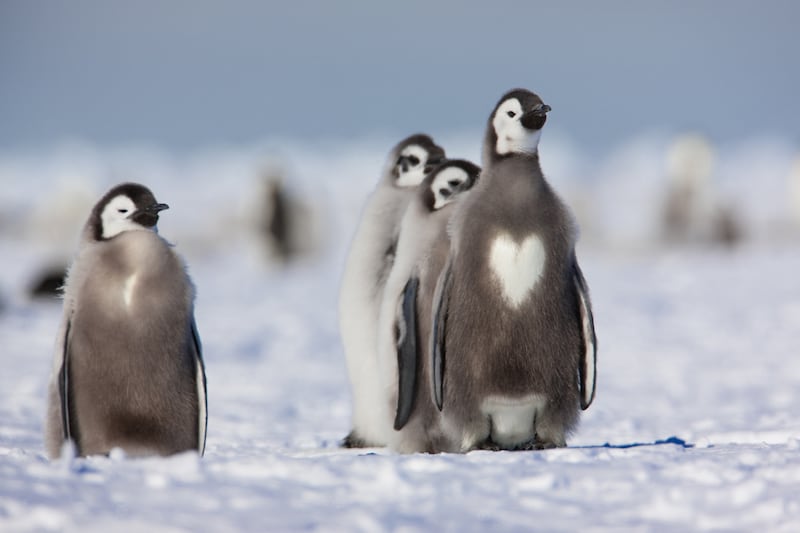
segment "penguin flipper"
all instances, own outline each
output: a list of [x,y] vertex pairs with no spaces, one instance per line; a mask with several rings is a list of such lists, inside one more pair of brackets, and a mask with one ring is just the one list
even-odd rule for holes
[[579,364],[579,384],[581,409],[585,410],[590,406],[595,396],[596,376],[597,343],[593,315],[587,285],[576,259],[575,258],[573,277],[577,294],[582,342]]
[[191,334],[192,338],[191,347],[196,370],[196,383],[198,395],[198,449],[200,456],[203,456],[205,449],[207,425],[207,401],[206,378],[203,358],[202,357],[202,347],[195,320],[192,317],[191,326]]
[[70,361],[70,340],[71,318],[66,321],[63,343],[61,367],[58,376],[58,387],[61,410],[61,422],[64,441],[73,439],[73,433],[71,425],[72,414],[70,408],[70,403],[69,399],[71,394],[70,389],[71,384],[69,379],[70,375],[69,367]]
[[432,373],[434,398],[437,408],[441,411],[443,407],[443,386],[445,354],[446,321],[449,303],[449,299],[452,282],[451,272],[452,268],[452,263],[449,258],[438,280],[433,299],[435,307],[432,331]]
[[394,424],[394,429],[399,430],[403,428],[412,413],[416,394],[416,379],[418,359],[417,342],[416,303],[419,281],[418,277],[411,277],[404,288],[401,309],[401,316],[397,319],[403,322],[399,326],[399,330],[405,332],[398,341],[397,348],[398,374],[398,392],[397,409]]

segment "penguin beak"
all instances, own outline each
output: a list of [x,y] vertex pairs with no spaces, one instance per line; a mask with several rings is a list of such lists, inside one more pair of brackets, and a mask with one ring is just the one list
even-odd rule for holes
[[402,172],[407,172],[409,167],[408,157],[404,156],[400,156],[397,161],[396,163],[396,167],[402,170]]
[[532,116],[541,117],[546,115],[547,113],[551,111],[551,107],[549,105],[541,103],[536,106],[523,115],[523,120],[525,117]]
[[146,227],[154,227],[158,221],[159,216],[158,213],[169,208],[168,204],[156,203],[139,210],[138,210],[130,216],[134,221]]
[[527,112],[521,117],[520,121],[525,128],[530,129],[540,129],[544,124],[546,120],[546,114],[552,109],[549,105],[541,103],[536,106]]

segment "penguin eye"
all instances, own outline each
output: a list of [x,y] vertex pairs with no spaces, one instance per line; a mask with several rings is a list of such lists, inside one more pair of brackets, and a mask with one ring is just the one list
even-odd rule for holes
[[446,198],[448,197],[453,193],[448,189],[443,188],[439,190],[439,194],[443,197]]
[[457,180],[451,180],[447,182],[449,183],[448,184],[453,187],[457,187],[457,186],[461,185],[462,182]]
[[508,111],[507,114],[508,117],[513,118],[517,115],[516,114],[514,111]]
[[413,155],[412,155],[408,157],[408,159],[411,164],[415,166],[419,164],[420,163],[420,159],[417,157]]
[[128,212],[128,209],[122,208],[121,208],[117,210],[119,211],[117,212],[124,214]]

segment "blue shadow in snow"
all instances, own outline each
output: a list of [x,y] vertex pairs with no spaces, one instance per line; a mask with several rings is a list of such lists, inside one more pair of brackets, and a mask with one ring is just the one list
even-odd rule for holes
[[619,444],[607,443],[600,445],[575,446],[576,449],[625,449],[641,447],[646,447],[671,444],[679,446],[685,449],[689,449],[694,447],[694,444],[689,443],[682,439],[676,436],[670,436],[670,437],[652,442],[642,442]]

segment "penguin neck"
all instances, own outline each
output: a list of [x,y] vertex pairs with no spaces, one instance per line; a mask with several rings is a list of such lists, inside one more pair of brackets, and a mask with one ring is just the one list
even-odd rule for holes
[[499,155],[492,151],[488,158],[484,160],[485,175],[499,174],[521,176],[529,176],[532,184],[536,185],[543,184],[545,180],[541,168],[538,152],[531,154],[516,153],[507,155]]
[[529,168],[528,172],[541,176],[542,174],[539,162],[538,141],[533,148],[534,152],[511,152],[503,154],[498,153],[498,137],[491,123],[487,127],[483,142],[482,151],[482,161],[484,170],[494,166],[499,166],[511,162],[516,165],[522,164],[523,166],[527,165]]

